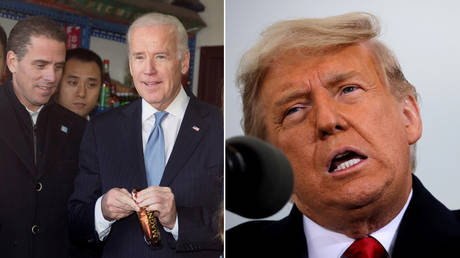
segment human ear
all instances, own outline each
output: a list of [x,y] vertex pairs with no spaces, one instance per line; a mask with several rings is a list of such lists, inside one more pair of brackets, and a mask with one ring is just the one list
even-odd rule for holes
[[408,139],[408,144],[414,144],[421,137],[422,131],[422,124],[421,119],[420,112],[417,101],[414,96],[407,96],[403,98],[402,107],[402,111],[403,113],[406,132]]
[[131,58],[133,57],[129,56],[128,63],[129,68],[131,76],[133,77],[132,60],[131,62]]
[[18,62],[19,61],[17,56],[12,50],[8,51],[6,58],[6,63],[11,73],[13,74],[15,73],[17,68]]
[[184,75],[188,72],[189,68],[190,57],[190,53],[189,51],[185,51],[181,60],[181,73]]

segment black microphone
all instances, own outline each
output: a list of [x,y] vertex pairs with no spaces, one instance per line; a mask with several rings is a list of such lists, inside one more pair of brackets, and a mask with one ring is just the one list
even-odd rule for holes
[[290,198],[293,190],[293,174],[291,165],[283,153],[268,143],[254,137],[246,136],[238,136],[228,139],[226,144],[226,209],[239,215],[249,218],[262,218],[270,216],[274,214],[284,206]]

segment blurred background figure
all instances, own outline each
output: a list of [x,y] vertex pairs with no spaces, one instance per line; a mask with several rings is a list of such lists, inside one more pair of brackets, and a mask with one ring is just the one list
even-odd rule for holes
[[3,28],[3,27],[0,26],[0,84],[2,84],[6,81],[6,77],[7,77],[5,72],[6,70],[5,59],[6,61],[6,50],[7,36]]
[[77,114],[89,120],[89,113],[97,106],[102,80],[102,62],[100,57],[94,52],[90,50],[82,48],[77,48],[66,51],[66,61],[63,76],[55,98],[57,103]]

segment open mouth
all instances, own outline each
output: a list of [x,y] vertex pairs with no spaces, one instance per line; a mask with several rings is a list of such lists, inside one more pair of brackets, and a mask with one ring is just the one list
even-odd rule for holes
[[36,86],[43,91],[47,91],[48,92],[52,91],[54,87],[52,86]]
[[353,151],[348,150],[348,151],[343,152],[338,154],[334,156],[330,163],[330,165],[328,171],[330,173],[346,169],[355,165],[361,162],[362,161],[367,159],[367,156],[359,154]]

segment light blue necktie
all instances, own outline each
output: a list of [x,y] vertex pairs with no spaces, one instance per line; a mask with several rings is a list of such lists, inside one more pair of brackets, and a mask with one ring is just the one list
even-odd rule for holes
[[145,149],[144,155],[144,159],[146,170],[148,186],[159,186],[164,170],[165,166],[165,155],[164,138],[163,131],[161,125],[162,120],[169,114],[165,111],[159,111],[154,114],[155,118],[155,123],[153,128],[151,132],[147,143]]

